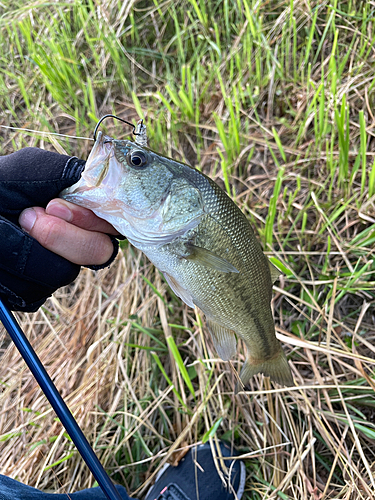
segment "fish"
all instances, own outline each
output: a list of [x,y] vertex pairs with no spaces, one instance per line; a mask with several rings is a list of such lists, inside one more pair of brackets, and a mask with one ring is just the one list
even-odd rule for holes
[[280,385],[290,386],[294,384],[289,364],[276,334],[271,308],[272,288],[281,273],[267,258],[247,218],[236,204],[212,179],[191,166],[164,156],[135,141],[114,139],[99,132],[80,180],[60,194],[63,199],[89,209],[108,222],[133,245],[144,253],[163,274],[171,289],[189,307],[198,307],[205,315],[207,327],[218,355],[225,361],[229,361],[237,353],[237,337],[244,341],[248,353],[239,375],[244,388],[255,374],[261,373]]

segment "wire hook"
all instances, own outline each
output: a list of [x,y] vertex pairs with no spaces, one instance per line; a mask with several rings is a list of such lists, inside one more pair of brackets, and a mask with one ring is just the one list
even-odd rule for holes
[[123,122],[129,125],[134,128],[133,129],[132,134],[135,135],[142,135],[139,133],[135,132],[136,128],[133,124],[119,117],[112,114],[106,114],[108,115],[104,115],[98,122],[94,130],[94,139],[96,142],[97,131],[100,125],[103,121],[105,119],[109,117],[111,117]]

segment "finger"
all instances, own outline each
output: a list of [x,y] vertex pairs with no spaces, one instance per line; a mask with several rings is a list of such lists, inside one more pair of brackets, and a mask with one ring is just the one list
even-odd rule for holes
[[69,202],[62,199],[56,198],[49,202],[46,208],[46,214],[55,216],[83,229],[116,235],[119,234],[118,232],[111,224],[95,215],[92,211]]
[[35,207],[24,210],[21,214],[19,220],[21,227],[40,243],[42,246],[76,264],[81,265],[99,265],[103,264],[109,260],[113,253],[113,245],[108,235],[100,232],[86,230],[78,227],[57,217],[46,214],[45,210],[39,207]]

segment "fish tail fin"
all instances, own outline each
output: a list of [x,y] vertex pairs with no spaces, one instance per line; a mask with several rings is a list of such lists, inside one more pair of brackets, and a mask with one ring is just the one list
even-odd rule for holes
[[[253,375],[260,373],[271,378],[271,380],[283,386],[295,386],[289,366],[284,351],[280,348],[280,351],[271,359],[260,362],[255,362],[255,360],[248,355],[246,361],[243,366],[240,374],[240,378],[243,386],[246,386]],[[237,394],[240,389],[239,383],[237,383],[235,391]]]

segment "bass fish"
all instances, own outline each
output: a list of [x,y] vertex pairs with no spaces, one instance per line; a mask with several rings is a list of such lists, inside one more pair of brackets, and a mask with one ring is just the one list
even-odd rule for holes
[[281,273],[270,263],[244,214],[215,182],[199,171],[187,165],[158,154],[148,148],[129,140],[116,140],[100,133],[90,154],[80,180],[59,195],[66,200],[89,209],[110,223],[137,248],[142,251],[163,274],[173,292],[192,308],[196,306],[205,314],[207,326],[218,354],[226,362],[236,354],[236,336],[242,338],[247,348],[247,357],[240,374],[241,383],[246,386],[252,376],[260,372],[282,385],[294,385],[287,359],[276,336],[270,304],[273,284]]

